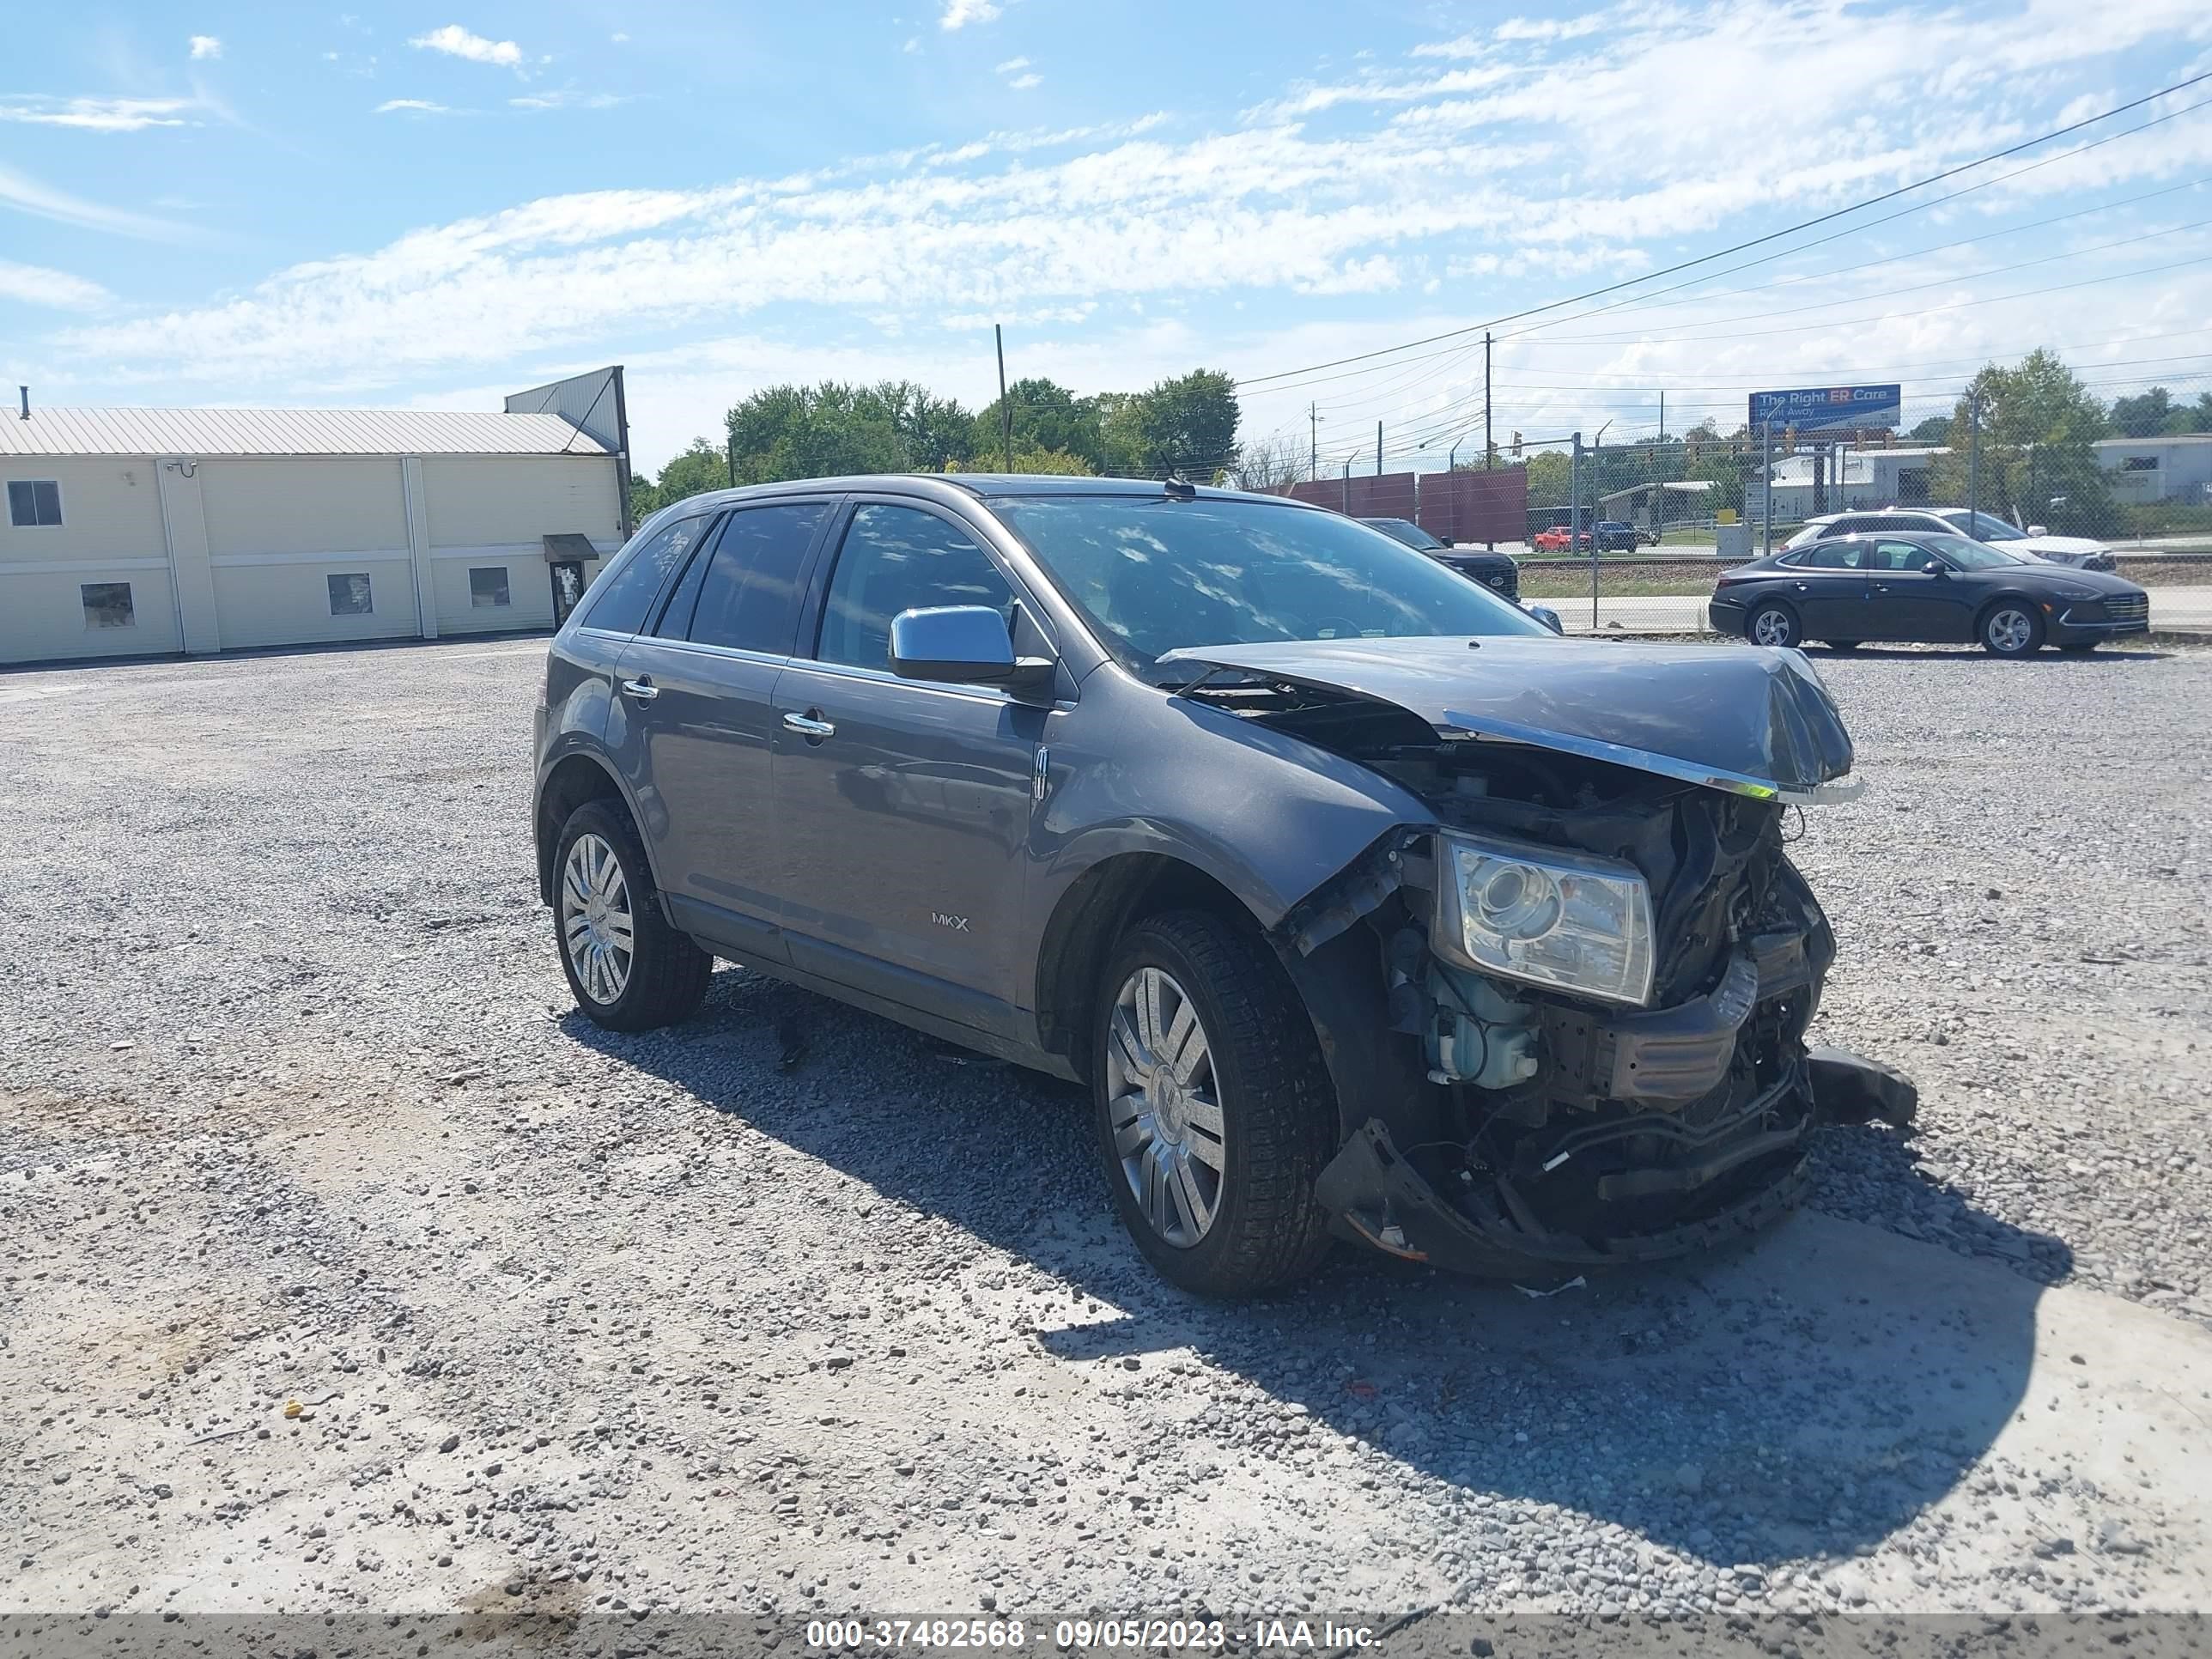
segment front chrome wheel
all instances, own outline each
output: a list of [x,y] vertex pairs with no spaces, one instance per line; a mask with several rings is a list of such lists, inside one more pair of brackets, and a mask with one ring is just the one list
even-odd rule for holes
[[1225,1126],[1210,1045],[1195,1004],[1177,981],[1159,968],[1146,966],[1129,975],[1120,989],[1110,1019],[1106,1083],[1114,1151],[1139,1208],[1155,1233],[1167,1243],[1188,1249],[1205,1238],[1219,1211],[1225,1167]]
[[635,926],[628,885],[614,848],[599,835],[587,833],[574,839],[564,863],[561,888],[561,923],[563,945],[578,982],[592,1000],[605,1006],[619,1000],[628,985],[635,957]]

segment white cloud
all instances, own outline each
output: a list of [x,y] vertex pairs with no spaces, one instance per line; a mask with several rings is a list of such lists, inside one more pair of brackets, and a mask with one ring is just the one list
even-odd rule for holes
[[631,37],[627,32],[616,31],[610,37],[611,42],[617,45],[626,44],[629,41]]
[[375,106],[373,112],[380,114],[392,113],[447,114],[458,112],[450,107],[431,100],[411,98],[394,98]]
[[0,299],[64,309],[94,311],[112,301],[113,296],[100,284],[64,271],[0,258]]
[[149,240],[176,241],[192,240],[195,234],[185,226],[88,201],[46,185],[0,164],[0,206],[67,224]]
[[957,30],[970,23],[985,23],[994,21],[1002,15],[1003,6],[999,0],[945,0],[939,21],[940,27],[945,30]]
[[1007,84],[1012,90],[1025,90],[1041,84],[1042,76],[1032,72],[1021,75],[1012,79]]
[[920,37],[908,37],[903,44],[902,51],[906,53],[917,53],[920,50]]
[[0,96],[0,119],[108,132],[136,131],[152,127],[177,127],[195,124],[189,117],[201,106],[196,100],[179,98],[76,97],[64,99],[38,95]]
[[994,68],[994,72],[1002,75],[1009,75],[1016,73],[1029,67],[1030,60],[1024,57],[1016,57],[999,63]]
[[568,108],[601,109],[616,107],[629,100],[625,95],[601,92],[587,94],[572,89],[554,89],[541,93],[519,95],[508,98],[510,106],[533,111],[545,111]]
[[409,45],[416,48],[430,50],[477,63],[519,69],[524,54],[514,40],[495,41],[474,33],[458,23],[451,23],[410,39]]
[[196,34],[189,37],[188,46],[190,58],[195,60],[220,58],[223,54],[223,46],[220,38],[211,35]]

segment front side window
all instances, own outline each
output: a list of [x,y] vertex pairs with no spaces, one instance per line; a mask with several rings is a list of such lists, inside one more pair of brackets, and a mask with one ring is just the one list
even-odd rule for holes
[[374,614],[370,577],[366,572],[329,575],[326,580],[331,616],[336,617]]
[[1967,515],[1969,525],[1961,526],[1973,539],[1985,543],[1997,543],[2027,539],[2026,532],[2008,522],[1986,513],[1975,512]]
[[63,523],[58,482],[52,480],[10,480],[8,488],[10,523],[15,527],[58,527]]
[[681,519],[666,526],[590,591],[581,625],[615,633],[633,634],[640,631],[667,580],[695,545],[709,521],[703,515]]
[[1922,571],[1931,557],[1928,550],[1918,544],[1886,540],[1875,544],[1873,557],[1869,563],[1869,568],[1888,573],[1914,573]]
[[[981,605],[1012,617],[1014,594],[1007,580],[974,539],[945,519],[917,508],[872,502],[859,507],[846,533],[827,597],[817,652],[820,660],[873,669],[889,669],[890,622],[905,609]],[[1396,545],[1359,529],[1354,532],[1389,548]]]
[[86,625],[88,629],[128,628],[136,624],[131,584],[126,582],[82,583],[81,595]]
[[469,574],[471,607],[476,608],[498,608],[510,606],[511,599],[507,568],[504,566],[471,568]]
[[829,506],[827,502],[793,502],[734,512],[726,523],[690,605],[680,590],[659,631],[670,637],[687,637],[693,642],[787,656],[792,651],[802,598],[799,580],[805,556]]
[[1177,647],[1279,641],[1517,635],[1549,637],[1549,630],[1525,612],[1435,561],[1333,514],[1288,504],[1217,499],[1184,501],[1143,496],[1067,495],[1000,500],[993,508],[1026,543],[1063,594],[1086,617],[1105,646],[1136,672],[1147,672],[1156,658]]

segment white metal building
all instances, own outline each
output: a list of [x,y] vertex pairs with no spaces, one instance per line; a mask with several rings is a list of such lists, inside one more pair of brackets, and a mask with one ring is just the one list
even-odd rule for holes
[[508,400],[552,411],[569,387],[608,375],[613,412],[581,420],[561,412],[36,408],[0,413],[0,472],[7,503],[0,520],[0,664],[546,628],[553,623],[552,585],[543,537],[581,534],[603,560],[625,534],[627,471],[618,369]]

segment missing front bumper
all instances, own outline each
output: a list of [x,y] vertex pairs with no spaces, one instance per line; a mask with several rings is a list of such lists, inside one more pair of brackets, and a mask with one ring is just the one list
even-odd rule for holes
[[[1910,1121],[1917,1097],[1912,1085],[1896,1071],[1835,1049],[1819,1049],[1750,1104],[1741,1121],[1763,1126],[1647,1170],[1613,1170],[1594,1179],[1599,1199],[1638,1201],[1675,1198],[1688,1218],[1600,1237],[1545,1226],[1499,1175],[1486,1176],[1504,1201],[1478,1206],[1454,1203],[1404,1157],[1381,1119],[1370,1119],[1356,1132],[1320,1175],[1316,1194],[1340,1231],[1397,1256],[1475,1276],[1505,1277],[1547,1268],[1590,1269],[1656,1261],[1700,1252],[1762,1231],[1796,1207],[1804,1187],[1802,1142],[1812,1128],[1828,1122]],[[1701,1202],[1730,1182],[1738,1188],[1720,1202]]]

